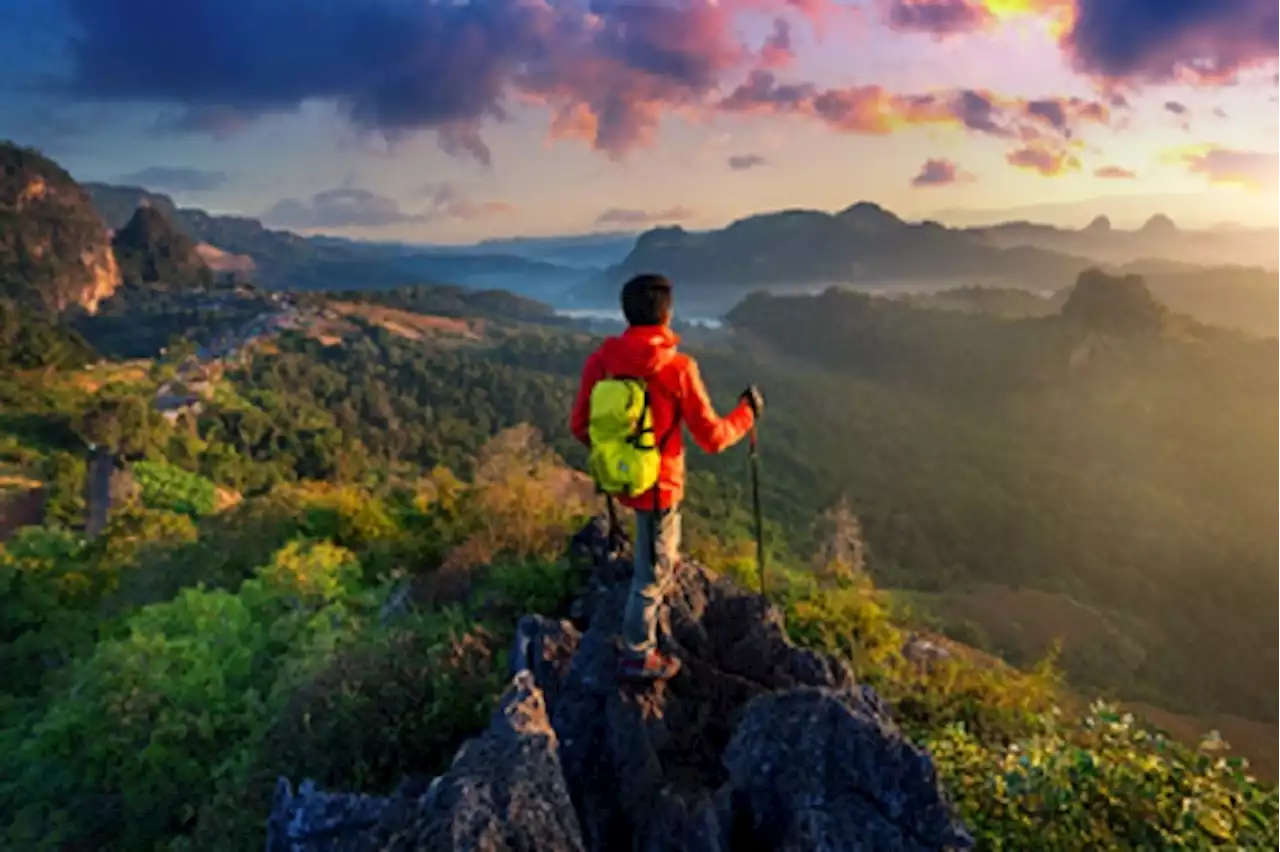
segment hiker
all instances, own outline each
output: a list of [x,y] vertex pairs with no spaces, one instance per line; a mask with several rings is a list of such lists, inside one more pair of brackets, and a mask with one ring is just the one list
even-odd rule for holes
[[612,498],[635,511],[636,535],[633,578],[624,618],[619,673],[624,678],[642,680],[667,679],[678,673],[680,661],[658,651],[656,640],[657,611],[679,560],[680,532],[679,504],[683,496],[685,464],[681,423],[686,424],[695,442],[706,452],[719,453],[734,445],[752,428],[763,408],[763,397],[754,384],[743,391],[734,410],[722,420],[713,409],[694,359],[676,350],[679,338],[669,327],[672,316],[672,284],[664,275],[646,274],[634,277],[622,287],[621,304],[629,327],[619,336],[607,338],[586,360],[571,417],[572,433],[591,449],[588,467],[599,489],[608,496],[611,523],[615,523]]

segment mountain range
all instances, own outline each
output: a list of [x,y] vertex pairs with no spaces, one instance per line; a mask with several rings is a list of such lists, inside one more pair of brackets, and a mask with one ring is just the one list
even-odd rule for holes
[[273,289],[323,290],[384,288],[424,282],[449,282],[482,287],[500,287],[524,294],[555,292],[577,281],[581,272],[554,264],[496,252],[460,253],[448,250],[424,250],[420,247],[371,243],[327,237],[306,237],[287,231],[270,229],[254,218],[211,214],[199,209],[179,208],[170,197],[138,187],[87,182],[84,186],[109,229],[121,228],[140,205],[150,205],[165,214],[181,231],[203,245],[202,251],[214,268],[252,278],[258,284]]
[[[1181,231],[1169,218],[1157,215],[1136,231],[1114,230],[1104,216],[1078,231],[1020,222],[986,228],[952,229],[933,222],[907,222],[876,204],[861,202],[835,214],[809,210],[789,210],[747,217],[717,231],[693,232],[674,226],[642,233],[626,258],[574,291],[583,304],[613,304],[618,282],[636,273],[660,271],[676,280],[682,305],[701,311],[725,312],[752,290],[813,292],[834,285],[854,285],[893,293],[976,285],[1029,290],[1048,294],[1071,286],[1082,272],[1099,265],[1113,272],[1145,275],[1154,292],[1178,309],[1201,315],[1201,319],[1275,334],[1275,231]],[[1208,259],[1234,258],[1231,266],[1206,267],[1184,259],[1193,256]],[[1243,308],[1235,296],[1244,293],[1249,297]]]
[[[616,309],[618,284],[634,273],[658,271],[676,280],[685,314],[722,314],[753,290],[810,291],[849,285],[887,292],[908,293],[975,285],[1026,290],[1047,295],[1072,285],[1081,272],[1098,265],[1116,273],[1141,274],[1161,300],[1206,322],[1238,327],[1262,334],[1276,334],[1275,230],[1255,229],[1185,230],[1159,214],[1134,231],[1115,228],[1104,215],[1078,231],[1020,221],[979,228],[948,228],[934,221],[910,222],[871,202],[858,202],[837,213],[796,209],[747,216],[721,229],[697,232],[677,227],[656,228],[640,234],[616,233],[494,239],[468,246],[428,246],[370,242],[268,229],[259,220],[180,207],[168,196],[139,187],[77,182],[60,167],[30,149],[7,145],[0,152],[10,164],[0,196],[0,216],[10,223],[0,241],[0,267],[12,267],[11,279],[29,287],[52,262],[60,267],[59,285],[44,289],[40,299],[57,310],[75,302],[91,309],[114,290],[121,278],[111,251],[110,232],[124,229],[140,207],[154,211],[192,244],[203,263],[225,279],[248,280],[268,289],[313,290],[379,289],[434,282],[503,289],[563,307]],[[25,232],[51,217],[64,222],[43,249],[43,235],[22,250]]]
[[1117,229],[1106,215],[1098,215],[1084,228],[1077,230],[1019,221],[967,230],[999,247],[1031,246],[1085,257],[1105,263],[1122,264],[1158,258],[1177,263],[1203,265],[1233,264],[1277,268],[1277,229],[1226,227],[1197,230],[1179,228],[1169,217],[1157,213],[1139,228],[1131,230]]
[[953,280],[1039,281],[1042,289],[1055,289],[1071,282],[1092,261],[1026,246],[999,248],[969,233],[950,229],[934,222],[908,223],[878,205],[861,201],[837,213],[795,209],[746,217],[718,231],[694,233],[677,226],[655,229],[641,235],[629,256],[578,291],[587,302],[608,292],[614,282],[641,272],[662,271],[681,285],[699,290],[697,300],[706,306],[729,307],[746,291],[759,288],[819,287],[844,283],[887,284],[942,284]]

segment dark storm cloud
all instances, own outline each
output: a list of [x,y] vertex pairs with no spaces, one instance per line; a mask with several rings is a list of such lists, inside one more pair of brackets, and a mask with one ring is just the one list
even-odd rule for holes
[[1280,44],[1280,17],[1276,0],[1075,0],[1075,22],[1064,43],[1072,53],[1077,68],[1093,74],[1116,79],[1161,82],[1185,76],[1208,83],[1228,78],[1244,66],[1275,61]]
[[[698,102],[755,56],[742,42],[733,20],[743,8],[801,16],[816,24],[829,10],[827,0],[724,0],[718,4],[692,0],[591,0],[587,3],[522,0],[352,0],[67,0],[76,33],[69,45],[71,68],[62,90],[78,98],[155,103],[179,109],[166,128],[226,134],[266,113],[290,111],[313,99],[337,103],[356,127],[392,135],[427,129],[439,131],[444,147],[487,161],[488,151],[478,130],[485,121],[504,118],[506,97],[513,91],[553,109],[558,134],[585,137],[595,148],[615,154],[648,140],[666,109]],[[790,24],[778,24],[771,44],[775,63],[789,58]]]

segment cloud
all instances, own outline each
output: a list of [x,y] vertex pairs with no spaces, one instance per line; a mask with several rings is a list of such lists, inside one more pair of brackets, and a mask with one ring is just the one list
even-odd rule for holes
[[764,43],[760,51],[759,62],[760,67],[769,68],[778,68],[790,64],[795,58],[792,35],[791,24],[784,18],[779,18],[774,21],[773,31]]
[[471,220],[485,218],[495,215],[503,215],[515,212],[515,206],[507,202],[495,200],[477,201],[466,197],[449,182],[428,184],[422,187],[417,194],[428,200],[430,207],[421,217],[429,219],[444,218]]
[[1071,138],[1074,134],[1074,127],[1084,123],[1106,124],[1110,117],[1109,108],[1101,102],[1074,97],[1067,98],[1047,98],[1027,101],[1024,106],[1025,113],[1030,118],[1038,120],[1048,125],[1065,138]]
[[610,208],[604,211],[596,218],[596,225],[609,225],[635,227],[669,223],[687,220],[695,215],[693,211],[683,206],[677,206],[664,210],[651,212],[637,209]]
[[729,168],[735,171],[743,171],[767,165],[768,161],[764,156],[756,154],[744,154],[742,155],[732,155],[728,157],[727,162]]
[[920,94],[897,94],[875,84],[823,90],[809,83],[781,83],[772,71],[762,69],[754,71],[746,80],[720,101],[719,108],[727,112],[766,114],[797,114],[816,119],[837,131],[862,134],[887,134],[911,125],[948,125],[999,138],[1024,142],[1048,139],[1071,140],[1081,125],[1110,123],[1111,108],[1102,102],[1076,98],[1044,98],[1032,100],[1007,97],[983,90],[961,89]]
[[1275,153],[1232,149],[1214,146],[1180,153],[1177,158],[1186,165],[1190,172],[1205,176],[1210,182],[1235,185],[1256,190],[1264,190],[1273,192],[1277,190],[1280,157]]
[[996,16],[979,0],[888,0],[883,5],[884,18],[890,28],[899,31],[929,33],[938,38],[988,28],[997,22]]
[[1018,18],[1037,17],[1048,19],[1050,33],[1059,37],[1069,28],[1073,17],[1073,0],[875,0],[879,7],[881,18],[890,29],[899,32],[927,33],[939,39],[963,34],[993,31],[1007,21]]
[[1007,162],[1016,167],[1036,172],[1045,177],[1058,176],[1079,169],[1080,161],[1068,152],[1032,144],[1011,152],[1006,157]]
[[1180,81],[1214,84],[1232,80],[1242,68],[1274,66],[1280,46],[1280,18],[1275,0],[879,0],[888,26],[899,31],[927,32],[939,37],[992,29],[1006,19],[1028,16],[1048,17],[1060,46],[1078,70],[1107,81],[1131,83],[1162,83]]
[[947,159],[929,158],[922,166],[919,172],[911,181],[912,186],[919,187],[932,187],[948,185],[960,182],[966,182],[974,180],[973,176],[959,169],[956,163]]
[[744,13],[775,15],[779,20],[764,49],[768,63],[783,64],[791,59],[792,20],[804,20],[816,30],[842,8],[836,0],[593,0],[589,3],[534,0],[489,0],[461,3],[438,0],[364,0],[358,3],[304,3],[297,0],[188,0],[168,4],[150,0],[66,0],[76,35],[68,44],[71,65],[62,90],[80,99],[156,104],[176,110],[165,122],[167,129],[231,134],[265,114],[293,111],[309,99],[335,103],[356,128],[393,138],[421,131],[435,131],[443,148],[487,163],[491,155],[480,131],[486,122],[505,120],[511,99],[543,104],[552,111],[552,130],[557,136],[585,139],[594,149],[616,156],[652,140],[663,113],[702,104],[722,86],[761,59],[742,39],[738,18]]
[[1183,103],[1176,101],[1166,101],[1163,108],[1168,112],[1175,115],[1182,116],[1186,115],[1189,111],[1189,108]]
[[1132,171],[1123,167],[1115,165],[1106,165],[1095,169],[1094,174],[1096,177],[1104,179],[1134,179],[1138,176]]
[[263,216],[264,222],[279,227],[305,230],[326,229],[374,229],[403,224],[422,224],[448,218],[457,219],[473,219],[512,212],[515,208],[507,202],[470,200],[448,182],[423,186],[414,195],[425,202],[425,208],[415,213],[404,210],[399,201],[366,189],[346,186],[326,190],[316,194],[306,201],[288,198],[276,202]]
[[140,186],[155,191],[200,193],[210,191],[226,185],[229,181],[227,174],[221,171],[211,171],[186,167],[175,167],[153,166],[119,177],[118,182]]
[[1185,80],[1206,83],[1222,82],[1233,78],[1241,68],[1275,63],[1280,45],[1280,18],[1275,0],[1074,0],[1073,24],[1061,42],[1071,55],[1076,69],[1111,80],[1158,83]]
[[308,201],[287,198],[277,201],[263,216],[264,222],[278,227],[304,229],[347,228],[375,228],[421,221],[421,217],[404,212],[397,201],[365,189],[342,187],[318,192]]
[[162,113],[155,122],[156,129],[162,133],[171,134],[194,133],[205,133],[219,140],[227,139],[247,129],[255,118],[253,114],[233,107],[219,106],[191,106],[183,108],[176,113],[168,112]]

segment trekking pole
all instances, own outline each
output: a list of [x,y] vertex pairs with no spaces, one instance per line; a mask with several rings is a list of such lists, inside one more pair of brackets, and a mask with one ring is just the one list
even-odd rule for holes
[[751,467],[753,507],[755,526],[757,557],[761,595],[766,596],[765,554],[763,540],[763,527],[759,485],[759,457],[757,428],[753,425],[750,432],[749,441],[749,455]]

